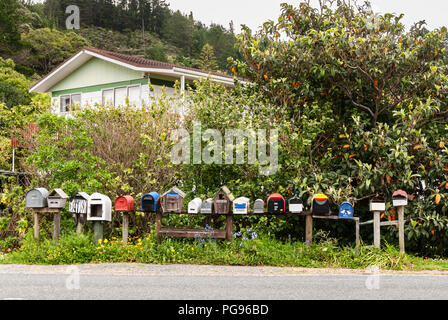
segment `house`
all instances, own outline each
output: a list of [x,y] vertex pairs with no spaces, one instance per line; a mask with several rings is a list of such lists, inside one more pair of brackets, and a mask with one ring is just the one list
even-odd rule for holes
[[[229,87],[234,86],[234,77],[227,75],[147,59],[88,47],[83,47],[80,51],[64,62],[31,87],[30,92],[38,92],[51,94],[53,111],[58,114],[65,114],[69,112],[72,106],[78,105],[82,106],[100,104],[124,105],[127,98],[131,105],[139,106],[150,103],[153,98],[163,90],[169,95],[173,95],[175,82],[179,80],[181,93],[185,91],[186,85],[200,78],[210,77],[210,81],[215,81]],[[150,83],[154,90],[150,91]]]

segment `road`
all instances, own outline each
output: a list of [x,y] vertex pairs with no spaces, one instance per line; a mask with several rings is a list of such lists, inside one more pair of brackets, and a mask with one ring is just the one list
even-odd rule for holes
[[245,267],[178,265],[101,264],[96,265],[62,266],[42,266],[0,265],[0,299],[8,300],[23,299],[30,300],[39,299],[136,300],[148,299],[153,300],[210,300],[264,300],[341,299],[345,300],[384,299],[394,300],[421,299],[448,299],[448,272],[393,273],[374,270],[342,270],[265,267]]

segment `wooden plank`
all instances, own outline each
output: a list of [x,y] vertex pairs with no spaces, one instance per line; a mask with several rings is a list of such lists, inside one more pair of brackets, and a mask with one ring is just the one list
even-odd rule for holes
[[360,226],[369,225],[374,223],[374,220],[368,220],[370,221],[362,222],[361,221]]
[[50,208],[46,207],[48,208],[33,208],[33,211],[39,213],[56,213],[60,212],[61,209],[57,208]]
[[359,218],[356,220],[355,221],[355,238],[356,248],[359,248],[360,241],[360,237],[359,232],[360,228],[358,227],[360,227]]
[[103,238],[103,225],[102,221],[94,221],[94,234],[95,244],[99,244],[100,239],[102,242]]
[[375,213],[374,211],[374,228],[373,226],[374,232],[374,247],[376,248],[380,248],[380,212],[376,211]]
[[38,240],[39,240],[39,213],[36,211],[33,212],[34,224],[34,238]]
[[57,213],[54,213],[53,221],[54,223],[53,238],[55,241],[59,241],[60,235],[60,230],[61,216],[61,212],[59,209]]
[[229,215],[227,216],[226,217],[226,229],[225,227],[226,234],[226,238],[229,242],[230,241],[232,240],[233,226],[233,215]]
[[129,213],[127,212],[123,212],[123,216],[122,233],[122,238],[123,244],[127,244],[128,240],[129,230]]
[[306,218],[306,242],[307,246],[311,246],[312,245],[313,237],[313,216],[311,215],[307,215]]
[[399,236],[399,240],[400,252],[404,254],[405,252],[405,247],[404,228],[404,207],[402,206],[400,207],[398,207],[398,220]]
[[175,237],[185,237],[194,238],[199,236],[203,238],[226,239],[227,234],[225,230],[217,230],[209,231],[202,229],[175,228],[161,228],[159,232],[160,236]]
[[380,226],[387,226],[398,225],[399,222],[396,220],[392,220],[394,221],[385,221],[380,223]]
[[160,243],[161,240],[160,233],[161,228],[162,224],[162,214],[159,210],[156,214],[155,219],[155,229],[157,241],[158,242]]
[[78,234],[82,233],[83,226],[81,222],[81,219],[78,213],[77,223],[76,230],[76,231]]

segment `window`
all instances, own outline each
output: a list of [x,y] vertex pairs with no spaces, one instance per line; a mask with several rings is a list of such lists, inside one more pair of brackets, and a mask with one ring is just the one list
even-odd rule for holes
[[65,113],[70,112],[73,108],[74,106],[81,105],[81,94],[73,94],[71,95],[64,95],[60,97],[60,111],[61,113]]
[[114,91],[114,102],[115,106],[120,106],[125,105],[127,94],[127,87],[121,87],[119,88],[115,88]]
[[138,85],[136,86],[132,86],[128,87],[128,91],[129,103],[131,106],[136,105],[134,106],[139,106],[141,102],[140,90],[140,86]]
[[114,90],[112,89],[106,89],[108,90],[103,90],[102,97],[102,101],[103,105],[113,105],[114,103]]
[[139,106],[141,102],[141,85],[132,85],[134,86],[121,87],[110,89],[106,89],[102,91],[102,101],[104,105],[111,105],[118,106],[126,104],[126,98],[128,98],[130,105],[134,105]]

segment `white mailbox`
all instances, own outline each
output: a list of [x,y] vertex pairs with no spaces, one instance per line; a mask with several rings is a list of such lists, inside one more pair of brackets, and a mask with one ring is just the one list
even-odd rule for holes
[[373,212],[384,212],[386,209],[386,205],[384,200],[378,199],[372,199],[370,202],[370,211]]
[[407,206],[408,202],[408,196],[406,192],[402,190],[395,191],[392,197],[394,207]]
[[233,201],[233,213],[236,214],[247,214],[249,213],[249,209],[250,199],[249,199],[245,197],[241,197],[236,199]]
[[289,199],[289,212],[294,213],[299,213],[303,212],[303,204],[301,200],[296,196],[292,197],[294,198]]
[[111,221],[112,204],[111,199],[107,196],[99,193],[95,193],[90,196],[89,203],[89,209],[87,217],[87,221]]
[[190,213],[195,214],[200,213],[202,202],[203,201],[199,198],[196,198],[189,202],[188,207],[188,213]]

